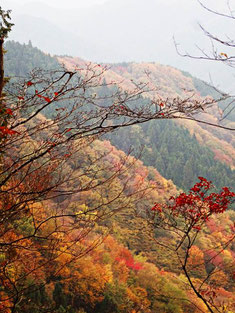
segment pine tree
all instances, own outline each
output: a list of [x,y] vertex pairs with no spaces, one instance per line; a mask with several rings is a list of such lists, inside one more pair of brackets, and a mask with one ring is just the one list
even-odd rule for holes
[[4,50],[3,45],[5,40],[8,36],[8,34],[11,30],[11,29],[14,24],[10,23],[11,18],[10,15],[11,10],[6,11],[2,10],[1,6],[0,8],[0,100],[1,106],[2,108],[3,93],[3,89],[6,79],[5,81],[4,74]]

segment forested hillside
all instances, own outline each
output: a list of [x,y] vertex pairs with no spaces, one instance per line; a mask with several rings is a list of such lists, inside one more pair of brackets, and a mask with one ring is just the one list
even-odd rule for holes
[[[235,153],[232,145],[234,145],[234,137],[230,132],[216,129],[211,127],[203,129],[201,125],[191,122],[183,122],[183,128],[178,125],[178,122],[164,121],[152,121],[152,122],[131,128],[118,131],[108,137],[114,145],[126,152],[131,148],[135,150],[134,155],[138,155],[142,148],[141,158],[146,166],[153,166],[165,177],[172,180],[177,186],[186,190],[189,189],[198,176],[204,176],[213,181],[217,189],[223,186],[229,186],[235,189],[235,175],[230,166],[234,167],[235,157]],[[125,84],[133,78],[146,80],[144,72],[148,69],[154,82],[158,87],[161,95],[174,96],[178,94],[182,95],[184,91],[193,89],[203,96],[210,95],[219,97],[217,92],[211,87],[207,86],[204,82],[192,77],[188,74],[181,73],[176,69],[153,64],[135,64],[123,63],[110,66],[112,70],[128,80]],[[27,45],[22,45],[14,42],[8,41],[6,45],[8,52],[6,55],[6,75],[25,75],[30,72],[33,68],[44,68],[51,69],[60,65],[56,58],[45,54],[38,49],[32,47],[31,42]],[[64,58],[64,64],[74,66],[83,60],[74,60],[70,58]],[[112,72],[108,75],[108,79],[112,78]],[[234,117],[229,115],[229,119],[232,121]],[[99,93],[105,94],[105,89]],[[59,60],[63,64],[63,58]],[[122,141],[123,135],[126,140]],[[218,114],[216,107],[215,114]]]
[[154,166],[165,178],[173,180],[174,184],[183,189],[188,190],[196,180],[198,176],[203,176],[214,182],[215,186],[219,189],[223,186],[230,186],[235,189],[235,172],[228,166],[218,160],[215,160],[215,156],[213,152],[205,146],[201,145],[197,140],[195,135],[191,135],[187,129],[178,125],[171,121],[152,121],[140,126],[135,125],[129,129],[122,129],[108,136],[113,144],[123,151],[128,152],[131,146],[136,150],[132,152],[137,156],[139,154],[145,165]]
[[[235,251],[234,238],[235,212],[230,210],[235,194],[231,191],[234,186],[233,156],[232,139],[223,133],[215,133],[202,128],[196,123],[177,123],[164,115],[161,101],[155,116],[146,109],[137,110],[151,103],[151,94],[142,92],[135,80],[142,79],[147,65],[131,63],[113,66],[113,70],[103,71],[103,65],[88,63],[78,58],[60,57],[54,58],[31,46],[8,41],[6,45],[6,76],[26,76],[25,81],[14,78],[6,85],[4,97],[6,104],[0,113],[1,188],[0,199],[0,312],[7,313],[179,313],[219,312],[233,313],[235,309],[234,282],[235,265],[234,261]],[[161,86],[161,96],[175,97],[193,88],[193,93],[197,92],[191,78],[172,68],[149,64],[149,68]],[[54,67],[58,69],[62,62],[66,70],[50,71]],[[45,71],[41,70],[27,74],[34,68],[44,67]],[[209,118],[217,119],[218,106],[215,111]],[[129,111],[124,107],[125,101],[131,105]],[[109,82],[118,79],[118,85]],[[76,68],[77,72],[68,71]]]
[[[111,69],[115,74],[120,76],[120,80],[124,78],[124,83],[128,86],[131,80],[142,81],[146,81],[150,80],[150,83],[157,88],[158,95],[164,99],[165,98],[173,99],[179,97],[204,97],[209,96],[219,100],[222,96],[214,88],[209,86],[202,81],[176,69],[169,66],[165,66],[155,63],[125,63],[123,64],[111,64]],[[234,166],[234,137],[233,133],[228,131],[200,123],[193,123],[190,121],[179,121],[183,125],[196,135],[198,138],[203,137],[200,143],[207,146],[214,151],[221,155],[222,163],[227,157],[231,157],[229,165]],[[226,108],[230,100],[222,101],[208,109],[206,113],[202,110],[197,115],[199,119],[216,124],[222,123],[222,125],[234,125],[233,113],[229,114],[231,107],[230,105],[223,114],[222,108]],[[220,121],[223,115],[223,118],[221,122]]]
[[[224,130],[218,130],[208,126],[204,129],[201,124],[193,121],[184,121],[180,120],[175,122],[167,121],[155,121],[139,126],[135,126],[131,129],[118,131],[108,137],[118,148],[125,149],[126,152],[133,148],[138,156],[138,150],[146,146],[145,151],[140,158],[148,165],[155,166],[163,176],[173,180],[174,183],[181,188],[188,189],[197,176],[200,175],[213,179],[217,189],[224,184],[234,188],[234,173],[235,151],[233,147],[234,141],[234,135],[228,131]],[[106,78],[108,82],[113,80],[119,80],[123,88],[132,88],[134,78],[138,81],[147,81],[146,70],[150,73],[151,82],[155,84],[159,93],[162,98],[166,97],[173,98],[188,92],[193,93],[199,98],[200,94],[193,84],[193,80],[189,77],[184,76],[181,72],[175,69],[157,64],[146,64],[124,63],[120,64],[111,65],[111,70],[106,73]],[[217,123],[220,108],[215,104],[208,115],[202,116],[202,120],[205,119],[212,122]],[[85,62],[77,58],[66,58],[59,58],[60,62],[65,64],[68,68],[73,68]],[[177,160],[177,172],[173,161]],[[146,101],[146,97],[141,100]],[[121,139],[125,137],[125,142]],[[203,81],[200,85],[204,86]]]
[[37,68],[49,69],[48,70],[57,68],[59,65],[56,57],[52,57],[44,53],[37,48],[32,46],[32,43],[30,42],[27,44],[21,44],[17,42],[11,41],[7,41],[5,45],[6,54],[5,61],[5,66],[6,76],[27,76],[28,73]]

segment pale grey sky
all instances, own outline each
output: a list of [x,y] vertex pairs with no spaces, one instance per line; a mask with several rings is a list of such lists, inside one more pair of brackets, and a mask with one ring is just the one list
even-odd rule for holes
[[[108,0],[69,0],[63,1],[65,0],[40,0],[40,1],[52,6],[57,7],[62,7],[60,8],[69,7],[75,7],[73,8],[85,7],[96,4],[100,4],[105,2]],[[25,3],[30,2],[32,2],[32,0],[24,0]]]
[[[218,77],[221,82],[222,70],[217,68],[214,64],[180,57],[176,52],[172,36],[174,35],[180,46],[182,52],[187,51],[193,55],[200,55],[197,46],[207,52],[211,49],[210,41],[204,36],[197,23],[199,22],[214,34],[219,34],[223,37],[227,35],[234,39],[233,31],[234,27],[221,18],[208,12],[199,5],[198,0],[0,0],[3,10],[12,9],[12,21],[15,25],[8,39],[26,43],[31,40],[34,45],[46,52],[59,55],[64,54],[81,57],[96,62],[107,62],[152,61],[171,65],[190,72],[194,75],[207,80],[211,77]],[[202,0],[204,4],[214,9],[227,13],[227,0]],[[234,79],[225,79],[229,69],[225,68],[222,81],[234,81]],[[221,51],[229,54],[228,50],[220,46]]]
[[[99,4],[101,4],[108,1],[106,0],[65,0],[67,1],[61,0],[41,0],[37,2],[41,2],[46,4],[50,6],[64,8],[71,7],[75,8],[88,7],[92,5]],[[36,2],[35,0],[12,0],[14,1],[8,0],[2,0],[1,3],[2,3],[2,7],[7,9],[8,6],[12,8],[12,4],[14,5],[13,10],[15,6],[16,6],[29,3]]]

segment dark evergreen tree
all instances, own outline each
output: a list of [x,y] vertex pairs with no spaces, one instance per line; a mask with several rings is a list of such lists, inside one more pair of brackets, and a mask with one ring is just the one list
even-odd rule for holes
[[140,157],[144,164],[149,166],[153,166],[165,177],[172,180],[181,189],[188,190],[194,183],[198,176],[203,176],[214,182],[217,190],[224,186],[228,186],[234,189],[235,175],[235,171],[225,164],[219,161],[214,159],[214,153],[208,148],[199,144],[195,136],[191,136],[188,130],[178,125],[172,121],[154,121],[141,125],[136,125],[130,129],[121,129],[107,136],[114,145],[128,153],[131,146],[134,150],[131,152],[136,156],[140,155],[138,152],[141,146],[143,149]]

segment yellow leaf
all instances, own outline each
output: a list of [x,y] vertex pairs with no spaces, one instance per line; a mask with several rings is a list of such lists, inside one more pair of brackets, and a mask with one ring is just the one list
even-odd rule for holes
[[228,55],[227,54],[222,52],[221,54],[220,52],[220,55],[225,57],[228,58]]

